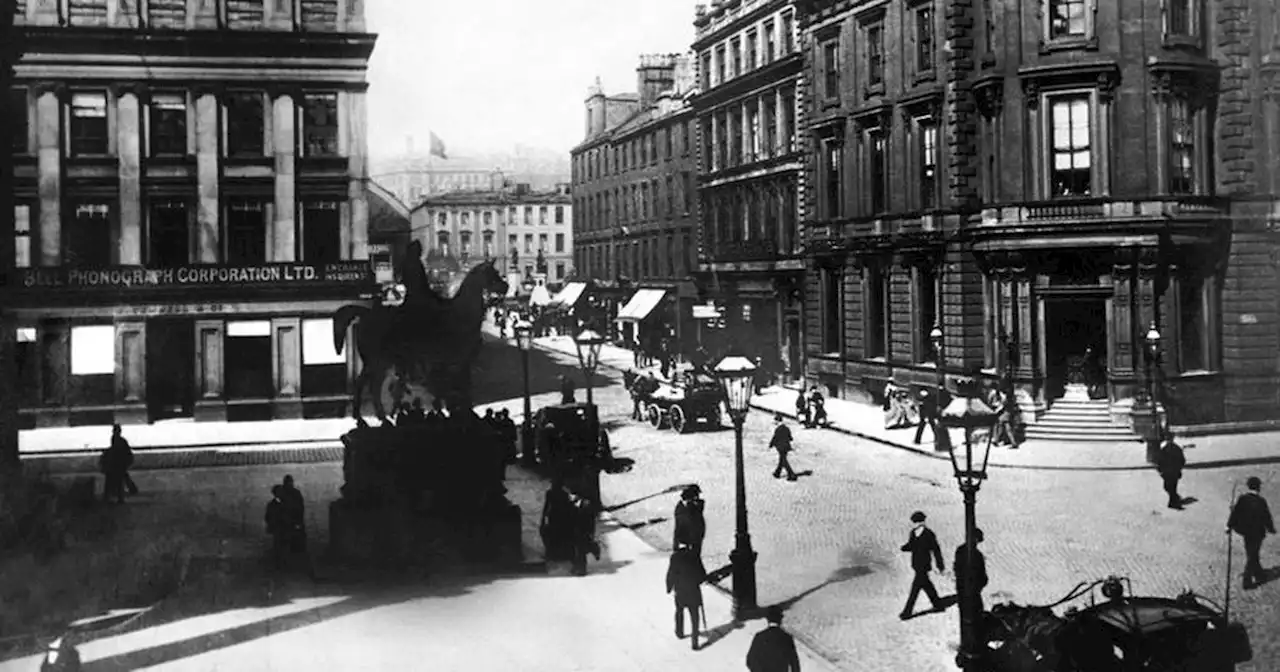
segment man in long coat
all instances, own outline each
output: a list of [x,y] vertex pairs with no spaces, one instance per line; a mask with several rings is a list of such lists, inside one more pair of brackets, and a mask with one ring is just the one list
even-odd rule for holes
[[1227,525],[1228,534],[1233,531],[1241,535],[1244,540],[1246,560],[1243,582],[1244,589],[1251,589],[1265,581],[1266,577],[1260,561],[1260,547],[1266,535],[1276,533],[1274,522],[1267,501],[1260,494],[1261,480],[1255,476],[1247,480],[1247,491],[1238,498],[1232,509]]
[[775,605],[767,609],[766,619],[769,626],[755,635],[747,655],[746,663],[749,672],[800,672],[800,663],[794,640],[791,635],[781,628],[783,610]]
[[704,513],[705,502],[700,498],[701,489],[698,485],[694,484],[687,487],[682,491],[681,499],[676,505],[673,516],[674,525],[673,540],[673,548],[682,544],[689,545],[697,555],[701,556],[701,551],[706,532],[706,525]]
[[797,476],[789,462],[788,456],[792,449],[792,435],[790,429],[785,425],[781,414],[775,414],[775,430],[771,440],[769,446],[777,452],[778,457],[777,464],[773,473],[773,478],[779,478],[784,470],[789,481],[797,481]]
[[684,638],[684,615],[687,610],[690,617],[691,631],[691,643],[694,650],[698,650],[699,612],[703,604],[701,590],[701,585],[706,578],[706,573],[701,561],[691,546],[682,544],[676,547],[670,559],[666,580],[666,589],[669,594],[674,593],[675,611],[675,633],[678,638]]
[[1163,482],[1163,487],[1168,496],[1168,509],[1183,509],[1182,499],[1178,493],[1178,484],[1181,478],[1186,462],[1183,449],[1173,440],[1172,436],[1165,435],[1158,458],[1157,467]]

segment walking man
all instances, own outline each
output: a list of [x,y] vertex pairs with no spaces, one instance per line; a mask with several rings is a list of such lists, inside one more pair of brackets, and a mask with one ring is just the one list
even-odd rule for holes
[[690,619],[692,650],[698,650],[699,621],[699,612],[703,605],[700,585],[706,578],[706,572],[699,557],[691,546],[682,544],[676,547],[670,559],[666,580],[666,589],[669,594],[674,593],[675,609],[675,633],[678,638],[684,638],[684,613],[688,612]]
[[913,441],[914,445],[919,445],[922,440],[924,429],[928,426],[935,438],[935,442],[941,441],[938,417],[941,406],[936,394],[925,389],[921,389],[918,396],[920,401],[919,406],[919,424]]
[[785,469],[788,481],[796,481],[797,477],[788,460],[788,454],[792,449],[792,435],[790,429],[785,425],[781,414],[775,414],[775,430],[769,446],[777,451],[778,461],[773,474],[773,478],[779,478]]
[[749,672],[800,672],[800,663],[793,637],[780,627],[784,612],[779,606],[771,606],[766,613],[767,627],[755,635],[747,655],[746,664]]
[[[983,612],[985,606],[980,592],[987,586],[988,580],[984,554],[976,547],[985,539],[981,529],[975,529],[973,538],[972,567],[968,563],[968,544],[962,544],[957,547],[953,565],[957,596],[959,600],[961,619],[968,618],[971,612],[966,608],[969,599],[974,600],[973,607],[979,615]],[[972,586],[968,583],[971,577],[973,582]]]
[[1182,499],[1178,493],[1178,485],[1186,462],[1183,450],[1173,439],[1171,435],[1166,434],[1157,461],[1157,468],[1163,482],[1163,487],[1168,496],[1168,508],[1178,510],[1183,508]]
[[673,516],[674,526],[673,548],[683,545],[689,545],[700,558],[702,546],[706,531],[706,524],[704,514],[705,501],[700,498],[700,486],[693,484],[682,490],[681,499],[676,505]]
[[1260,494],[1261,479],[1254,476],[1247,479],[1247,491],[1238,498],[1232,509],[1227,525],[1227,533],[1235,532],[1243,538],[1246,555],[1246,563],[1243,580],[1243,588],[1247,590],[1262,584],[1266,579],[1265,572],[1260,561],[1260,551],[1262,542],[1267,534],[1276,534],[1274,523],[1267,501]]
[[913,616],[915,603],[921,591],[930,599],[933,611],[940,611],[944,608],[929,575],[935,562],[940,574],[946,571],[939,544],[935,535],[925,524],[926,516],[922,511],[915,511],[911,517],[911,522],[915,524],[906,542],[900,550],[911,554],[911,563],[914,575],[906,605],[900,615],[901,620],[907,620]]

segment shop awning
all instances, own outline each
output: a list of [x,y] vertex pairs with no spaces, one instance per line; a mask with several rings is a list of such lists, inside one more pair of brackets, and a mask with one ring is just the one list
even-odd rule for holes
[[585,293],[586,283],[576,282],[572,282],[567,284],[565,288],[557,294],[553,301],[553,304],[564,309],[572,309]]
[[619,312],[616,319],[620,321],[640,321],[646,318],[662,300],[666,293],[664,289],[639,289]]

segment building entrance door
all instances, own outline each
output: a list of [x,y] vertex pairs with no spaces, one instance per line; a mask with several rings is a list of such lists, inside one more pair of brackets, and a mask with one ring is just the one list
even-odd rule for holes
[[194,323],[191,319],[169,318],[157,318],[146,321],[146,355],[147,405],[149,422],[174,418],[188,418],[194,415],[195,387],[194,375],[195,361],[195,338]]
[[802,379],[801,350],[801,336],[800,319],[794,316],[786,318],[786,363],[788,375],[791,379]]
[[1049,297],[1045,302],[1045,397],[1050,401],[1060,398],[1066,393],[1068,384],[1085,385],[1091,398],[1106,397],[1107,323],[1106,298],[1093,296]]

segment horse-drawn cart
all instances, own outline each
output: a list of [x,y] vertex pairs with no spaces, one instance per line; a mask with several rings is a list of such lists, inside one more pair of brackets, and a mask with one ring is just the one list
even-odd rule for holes
[[689,433],[697,424],[716,429],[722,428],[721,407],[724,397],[723,389],[714,379],[687,373],[680,386],[664,384],[642,400],[641,415],[656,429],[669,427],[679,433]]
[[[984,615],[985,668],[991,672],[1232,672],[1238,663],[1252,659],[1248,633],[1215,603],[1188,591],[1175,598],[1131,596],[1126,589],[1127,579],[1113,577],[1087,584],[1082,583],[1056,604],[1047,606],[997,605]],[[1050,609],[1088,595],[1089,606],[1067,608],[1060,617]],[[1094,601],[1093,590],[1100,587],[1106,601]]]

